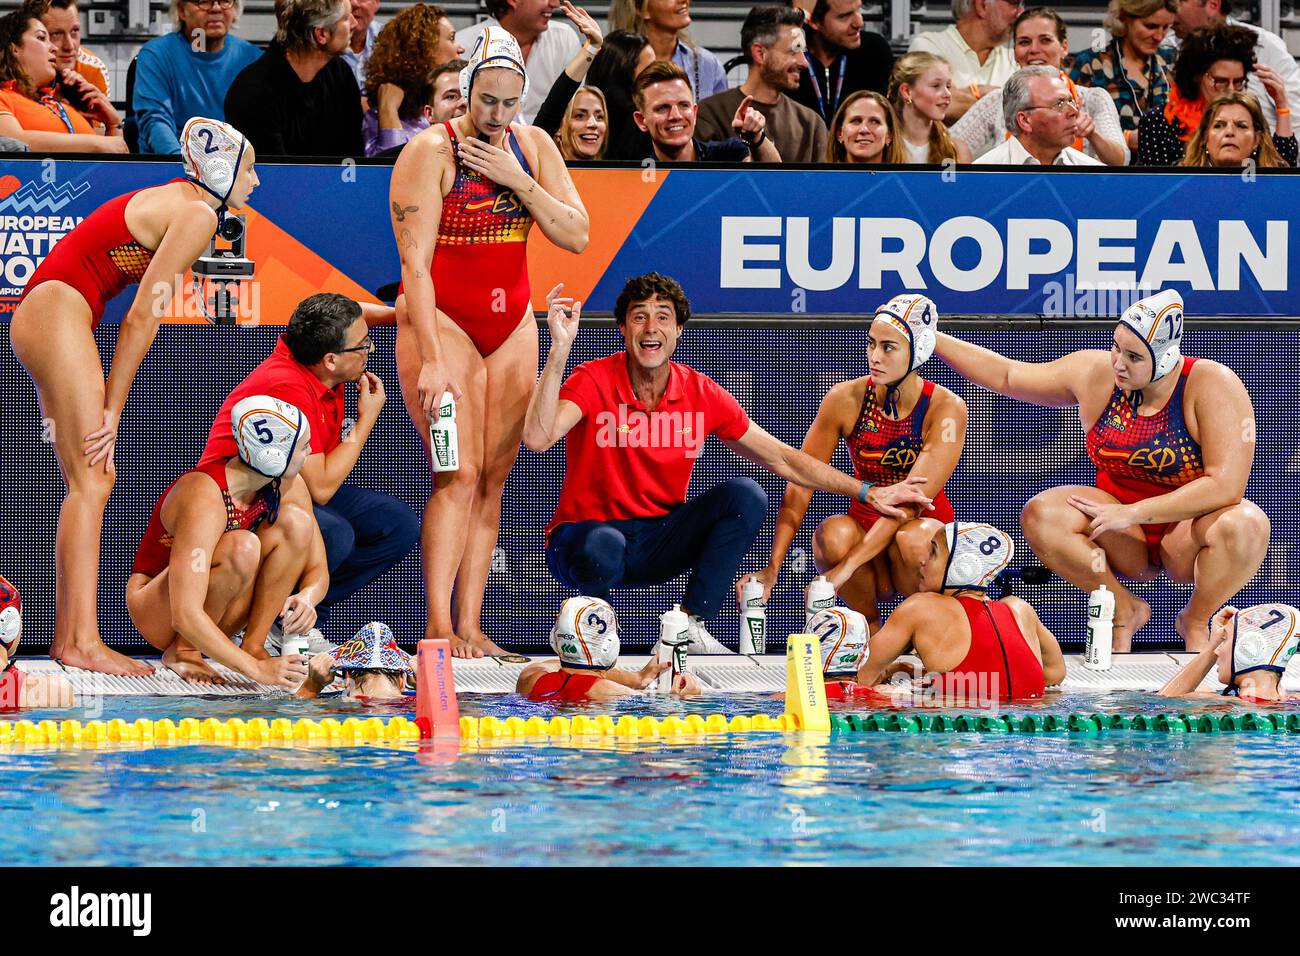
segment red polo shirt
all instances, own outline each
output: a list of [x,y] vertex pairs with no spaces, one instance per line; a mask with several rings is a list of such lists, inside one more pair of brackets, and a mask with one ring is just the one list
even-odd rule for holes
[[587,520],[605,521],[660,516],[684,503],[693,468],[709,433],[730,441],[743,437],[750,421],[734,397],[707,376],[679,363],[671,363],[667,390],[653,414],[635,397],[629,377],[626,351],[605,358],[579,365],[560,389],[559,398],[577,404],[584,416],[566,436],[566,471],[555,515],[547,527],[547,534],[559,524]]
[[345,404],[343,383],[330,389],[308,369],[294,358],[284,341],[280,339],[272,353],[237,386],[224,402],[213,424],[199,464],[236,457],[238,453],[231,424],[231,411],[240,400],[253,395],[267,395],[291,403],[300,409],[311,426],[311,453],[329,453],[341,443]]

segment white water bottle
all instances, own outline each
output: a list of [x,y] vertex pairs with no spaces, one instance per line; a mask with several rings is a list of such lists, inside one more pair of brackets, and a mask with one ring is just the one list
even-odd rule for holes
[[685,669],[686,647],[689,637],[689,619],[677,604],[661,615],[661,628],[657,654],[659,662],[667,666],[657,677],[656,689],[661,693],[671,693],[675,677]]
[[740,653],[745,655],[766,654],[765,623],[765,606],[762,583],[752,574],[742,586],[741,599],[742,610],[741,615]]
[[808,587],[806,609],[806,627],[817,612],[834,607],[836,599],[836,592],[834,587],[824,575],[818,575]]
[[1084,664],[1089,669],[1099,671],[1109,670],[1112,663],[1112,640],[1114,609],[1114,594],[1102,585],[1090,593],[1088,609],[1087,642]]
[[280,653],[282,657],[294,654],[310,659],[310,643],[307,633],[299,634],[285,635],[282,641]]
[[454,472],[459,470],[458,451],[458,435],[456,419],[456,404],[450,391],[444,391],[439,404],[439,420],[430,424],[430,438],[432,458],[432,469],[434,473]]

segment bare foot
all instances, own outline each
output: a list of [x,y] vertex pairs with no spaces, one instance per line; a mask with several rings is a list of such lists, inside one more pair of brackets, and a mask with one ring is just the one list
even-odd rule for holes
[[1148,603],[1134,596],[1131,604],[1122,605],[1117,598],[1112,634],[1112,650],[1118,653],[1127,653],[1131,651],[1132,638],[1150,619],[1152,612]]
[[97,637],[94,642],[68,646],[56,655],[52,650],[52,657],[67,666],[113,675],[131,677],[150,676],[154,671],[153,667],[145,662],[134,659],[109,648]]
[[1191,621],[1187,616],[1187,611],[1185,609],[1177,615],[1175,627],[1178,634],[1184,639],[1186,652],[1195,653],[1208,648],[1210,633],[1208,620]]
[[471,646],[481,652],[480,656],[504,656],[509,653],[495,643],[482,631],[467,631],[461,639],[468,642]]
[[181,643],[178,639],[162,654],[162,663],[187,682],[221,684],[226,683],[223,677],[202,659],[202,655],[192,648],[177,649]]

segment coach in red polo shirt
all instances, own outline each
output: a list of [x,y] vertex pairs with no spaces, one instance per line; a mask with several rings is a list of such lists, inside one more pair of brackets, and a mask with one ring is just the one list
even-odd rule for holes
[[[414,547],[419,535],[419,520],[409,506],[389,494],[345,484],[387,398],[381,380],[365,368],[372,345],[361,305],[346,296],[323,292],[309,297],[298,304],[275,350],[231,393],[216,416],[200,463],[238,456],[230,424],[230,410],[245,396],[261,394],[277,397],[300,408],[311,424],[311,453],[301,473],[313,499],[315,515],[325,542],[330,579],[330,589],[317,607],[317,627],[322,629],[329,610],[401,560]],[[357,420],[347,441],[343,440],[346,383],[355,383],[358,389]]]
[[707,376],[670,360],[691,312],[681,285],[668,277],[653,273],[630,279],[616,301],[615,313],[627,350],[577,367],[567,381],[562,380],[580,317],[580,304],[552,293],[548,318],[552,345],[525,420],[524,442],[532,451],[544,451],[566,437],[566,472],[556,512],[547,529],[546,562],[558,580],[586,595],[604,597],[613,589],[661,584],[689,570],[690,576],[682,604],[690,619],[692,651],[710,653],[727,652],[703,624],[716,616],[730,592],[737,570],[763,522],[768,498],[760,485],[748,478],[732,478],[686,501],[691,472],[707,436],[713,433],[731,449],[793,483],[863,500],[890,516],[903,517],[897,506],[929,506],[918,479],[887,487],[873,487],[781,442],[753,422],[730,394]]

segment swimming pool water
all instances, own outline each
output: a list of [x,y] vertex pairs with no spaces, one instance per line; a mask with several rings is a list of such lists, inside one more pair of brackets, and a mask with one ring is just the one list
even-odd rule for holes
[[[422,762],[413,748],[179,748],[0,751],[0,865],[659,864],[1158,865],[1291,864],[1300,838],[1300,739],[1255,733],[1212,736],[1118,732],[1103,737],[892,734],[794,735],[758,734],[703,738],[703,742],[603,739],[578,746],[488,742],[440,762]],[[60,718],[390,715],[410,712],[404,703],[369,709],[355,703],[232,699],[108,698],[102,714],[39,712],[23,716]],[[779,712],[781,703],[758,694],[686,701],[640,699],[601,713]],[[1038,712],[1191,710],[1146,694],[1061,697]],[[503,696],[464,697],[463,714],[552,714],[556,708]]]

